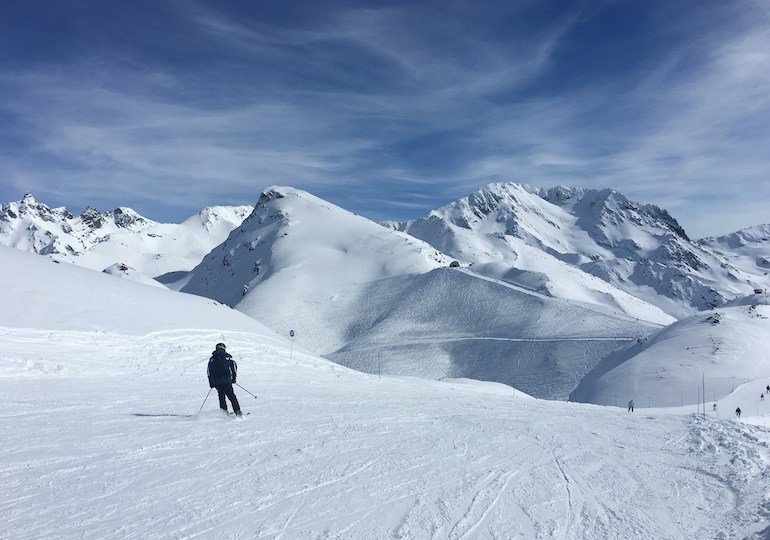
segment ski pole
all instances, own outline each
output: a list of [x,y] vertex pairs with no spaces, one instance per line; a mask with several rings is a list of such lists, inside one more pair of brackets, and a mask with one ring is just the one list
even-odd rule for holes
[[213,389],[214,388],[210,388],[210,389],[206,397],[197,414],[200,414],[204,405],[210,394]]
[[245,391],[251,395],[256,399],[258,397],[243,387],[238,383],[237,382],[233,384],[235,384]]

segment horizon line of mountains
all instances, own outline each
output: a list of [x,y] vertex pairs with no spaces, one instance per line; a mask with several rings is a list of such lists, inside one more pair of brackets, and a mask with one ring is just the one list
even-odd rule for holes
[[[426,216],[415,220],[381,222],[381,226],[406,233],[429,244],[451,258],[479,267],[502,261],[513,269],[517,269],[517,256],[522,249],[535,248],[553,258],[653,303],[675,317],[718,306],[742,294],[767,287],[770,268],[770,224],[759,225],[717,237],[691,240],[673,216],[655,205],[632,202],[616,191],[565,187],[539,188],[517,183],[491,183],[463,198],[431,212]],[[164,224],[145,218],[130,208],[122,207],[103,213],[89,205],[78,217],[63,208],[50,208],[27,192],[19,202],[4,203],[0,208],[0,244],[44,255],[66,257],[73,262],[94,247],[124,233],[153,235],[152,229],[177,224]],[[207,241],[212,249],[255,210],[253,206],[209,206],[179,225],[188,226],[193,222],[211,236]],[[481,252],[469,237],[483,238],[486,254]],[[152,278],[193,268],[167,268]],[[114,260],[99,269],[118,263],[134,266],[130,260]],[[684,309],[677,309],[662,298],[672,300],[677,304],[684,304]],[[276,187],[261,193],[261,200]],[[319,204],[335,206],[318,198]],[[639,290],[650,286],[654,293]],[[294,188],[276,188],[302,193]],[[210,234],[218,227],[218,234]]]
[[146,219],[127,207],[105,213],[89,208],[79,216],[38,203],[32,195],[0,207],[0,244],[142,282],[158,282],[173,290],[200,295],[234,307],[281,333],[296,330],[298,343],[328,359],[362,371],[434,378],[461,376],[506,383],[538,397],[566,399],[590,370],[616,349],[698,312],[724,305],[770,286],[770,225],[761,225],[716,238],[692,241],[672,215],[656,206],[634,203],[615,191],[564,188],[541,189],[514,183],[492,183],[415,221],[376,223],[296,188],[277,186],[264,189],[255,205],[209,207],[179,224],[165,224]]

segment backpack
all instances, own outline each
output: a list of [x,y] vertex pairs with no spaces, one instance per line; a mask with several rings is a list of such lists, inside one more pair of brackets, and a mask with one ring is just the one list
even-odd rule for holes
[[223,351],[218,350],[213,353],[209,363],[208,370],[210,379],[218,384],[222,384],[224,381],[231,382],[231,375],[229,361],[230,355]]

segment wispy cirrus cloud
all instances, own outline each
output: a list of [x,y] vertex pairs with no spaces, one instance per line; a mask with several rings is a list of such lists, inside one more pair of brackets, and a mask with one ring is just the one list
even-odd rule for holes
[[768,16],[761,3],[733,6],[687,3],[665,6],[618,2],[576,3],[567,12],[557,3],[493,3],[482,9],[459,2],[384,5],[308,4],[301,10],[264,3],[243,6],[200,1],[157,4],[138,2],[126,8],[126,28],[111,28],[113,17],[88,26],[72,43],[59,39],[55,63],[29,51],[27,62],[11,62],[0,76],[0,114],[9,128],[0,139],[0,158],[7,184],[0,194],[8,200],[26,189],[64,204],[132,205],[158,219],[177,219],[207,204],[253,202],[261,189],[273,184],[293,184],[374,219],[415,217],[496,179],[514,180],[547,187],[559,184],[614,188],[637,200],[666,206],[697,237],[770,220],[751,200],[766,196],[768,129]]

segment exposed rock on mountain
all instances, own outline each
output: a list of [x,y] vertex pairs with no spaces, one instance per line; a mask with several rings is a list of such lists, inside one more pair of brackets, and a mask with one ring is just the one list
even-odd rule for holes
[[[611,189],[597,190],[565,188],[541,189],[514,183],[493,183],[418,220],[390,225],[424,240],[448,254],[473,264],[477,271],[484,272],[484,266],[493,263],[511,266],[526,272],[542,272],[543,261],[533,261],[524,253],[530,248],[537,248],[546,256],[598,277],[630,294],[657,305],[676,317],[720,305],[730,298],[747,292],[756,280],[767,284],[767,279],[731,264],[724,255],[699,243],[691,241],[676,220],[667,212],[653,205],[637,204]],[[543,290],[550,290],[555,285],[547,281],[542,284]],[[557,263],[550,259],[545,265],[555,267]]]
[[51,208],[39,202],[30,194],[26,194],[21,201],[4,204],[0,208],[0,244],[52,257],[57,260],[71,262],[99,271],[120,261],[149,276],[157,276],[171,272],[189,271],[212,249],[224,240],[231,230],[239,225],[252,210],[250,206],[206,208],[181,224],[161,224],[143,217],[130,208],[121,207],[109,212],[103,213],[89,206],[78,216],[74,216],[65,208]]

